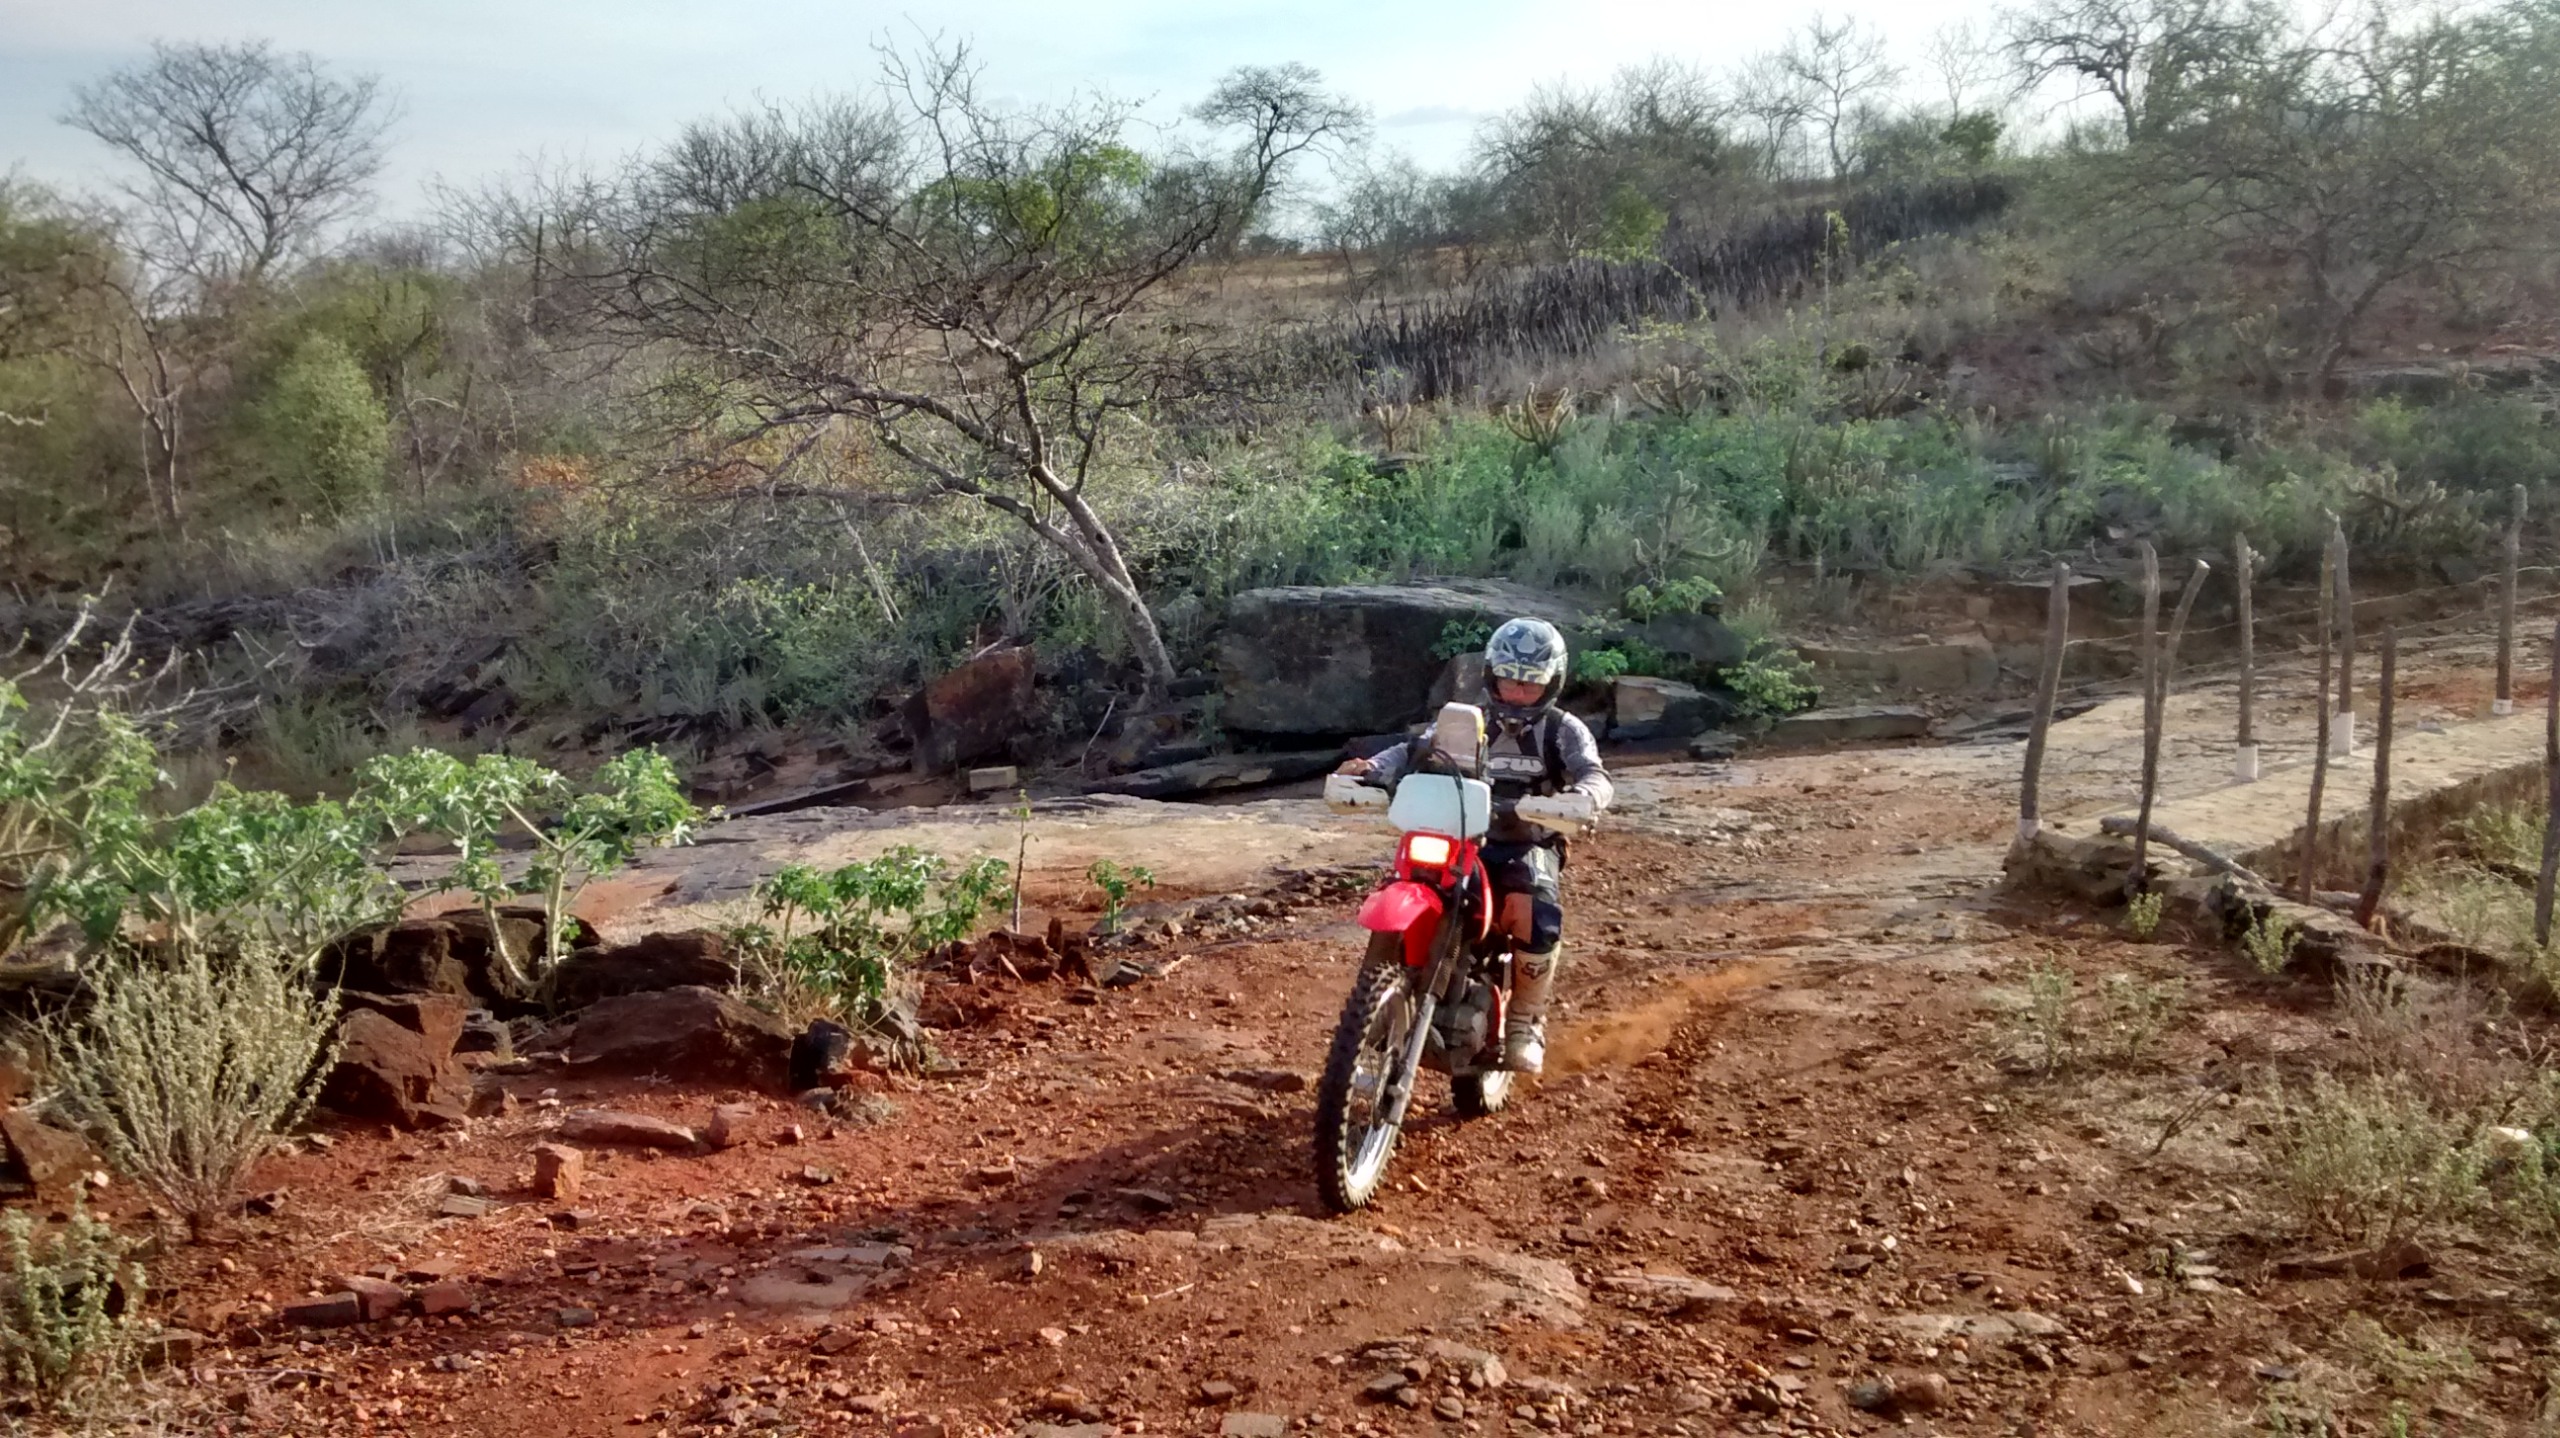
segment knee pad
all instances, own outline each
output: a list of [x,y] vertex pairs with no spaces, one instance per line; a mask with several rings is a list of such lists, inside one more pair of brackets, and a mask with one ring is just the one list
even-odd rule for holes
[[1563,919],[1561,907],[1556,901],[1541,896],[1534,902],[1532,912],[1532,932],[1530,943],[1531,951],[1543,953],[1555,949],[1560,942]]

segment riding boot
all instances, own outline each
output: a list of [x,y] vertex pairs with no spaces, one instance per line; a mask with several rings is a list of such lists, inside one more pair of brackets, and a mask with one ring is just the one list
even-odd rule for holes
[[1505,1024],[1505,1067],[1514,1072],[1536,1075],[1543,1071],[1545,1021],[1561,962],[1561,946],[1544,952],[1518,955],[1511,1002]]

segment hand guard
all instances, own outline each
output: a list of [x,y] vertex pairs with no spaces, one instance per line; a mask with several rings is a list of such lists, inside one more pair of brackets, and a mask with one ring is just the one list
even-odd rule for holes
[[1513,807],[1513,813],[1519,820],[1571,837],[1586,833],[1595,825],[1598,809],[1591,795],[1575,792],[1551,796],[1530,796],[1521,798]]

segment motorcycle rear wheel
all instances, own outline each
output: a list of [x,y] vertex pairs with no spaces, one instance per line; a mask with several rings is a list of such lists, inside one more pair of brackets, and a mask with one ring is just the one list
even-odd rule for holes
[[1402,936],[1375,933],[1340,1017],[1317,1093],[1315,1163],[1321,1198],[1331,1212],[1348,1213],[1367,1205],[1381,1184],[1400,1137],[1401,1122],[1387,1123],[1384,1108],[1386,1094],[1412,1034],[1415,1001],[1405,978]]

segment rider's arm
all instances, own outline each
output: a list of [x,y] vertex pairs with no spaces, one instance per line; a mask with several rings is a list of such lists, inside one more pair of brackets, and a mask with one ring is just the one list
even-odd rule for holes
[[1365,777],[1372,785],[1392,789],[1405,766],[1411,746],[1410,741],[1392,745],[1372,756]]
[[1559,710],[1556,734],[1557,757],[1564,771],[1567,791],[1590,795],[1596,809],[1606,809],[1613,798],[1614,788],[1603,766],[1595,739],[1583,721],[1572,713]]

